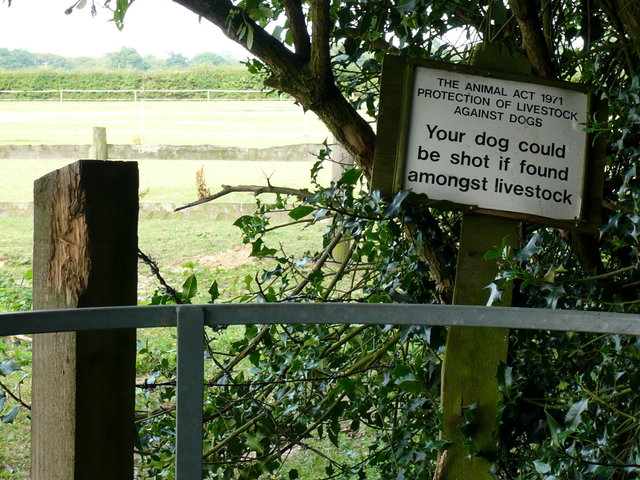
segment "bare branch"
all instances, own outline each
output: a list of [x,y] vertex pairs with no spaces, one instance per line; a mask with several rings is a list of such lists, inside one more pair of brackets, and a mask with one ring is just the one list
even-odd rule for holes
[[9,396],[23,407],[29,410],[31,410],[31,406],[27,404],[20,398],[14,394],[13,393],[10,389],[1,382],[0,383],[0,389],[4,390]]
[[215,200],[231,193],[236,193],[241,192],[248,193],[252,193],[256,196],[267,193],[281,194],[295,196],[301,199],[305,199],[312,198],[314,195],[309,191],[305,189],[296,189],[285,187],[249,185],[242,185],[234,186],[222,185],[222,190],[204,198],[177,208],[173,211],[175,212]]
[[148,265],[152,273],[157,279],[164,289],[166,294],[170,297],[178,304],[182,303],[178,297],[176,290],[169,285],[165,280],[160,273],[159,268],[156,262],[147,255],[143,253],[139,248],[138,251],[138,256],[144,263]]
[[306,21],[300,0],[284,0],[284,5],[286,14],[289,20],[289,25],[296,53],[302,61],[307,61],[310,56],[310,52],[311,40],[306,25]]

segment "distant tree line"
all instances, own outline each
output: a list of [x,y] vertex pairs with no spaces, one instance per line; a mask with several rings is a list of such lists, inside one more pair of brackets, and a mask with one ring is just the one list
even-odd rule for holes
[[240,61],[229,53],[218,54],[210,52],[200,53],[191,58],[185,56],[179,53],[170,52],[167,58],[158,58],[152,55],[142,56],[135,48],[123,47],[120,51],[108,53],[100,57],[69,57],[47,53],[34,53],[21,49],[12,50],[5,48],[0,48],[0,70],[40,69],[58,71],[93,70],[136,70],[140,71],[171,70],[183,70],[193,68],[203,68],[226,65],[237,65]]

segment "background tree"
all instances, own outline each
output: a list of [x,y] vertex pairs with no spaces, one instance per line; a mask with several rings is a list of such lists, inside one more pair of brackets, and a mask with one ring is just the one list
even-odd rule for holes
[[0,48],[0,68],[10,70],[33,68],[36,68],[40,66],[37,56],[25,50],[11,50],[4,48]]
[[183,55],[179,53],[170,52],[168,57],[165,62],[166,68],[182,69],[187,68],[189,64],[189,60]]
[[134,69],[135,70],[148,70],[149,66],[138,52],[134,48],[128,47],[124,47],[119,51],[106,54],[106,60],[108,68],[118,70]]

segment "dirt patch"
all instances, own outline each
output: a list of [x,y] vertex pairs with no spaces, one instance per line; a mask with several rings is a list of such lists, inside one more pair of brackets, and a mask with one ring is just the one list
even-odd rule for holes
[[198,264],[203,267],[213,269],[217,268],[224,269],[229,269],[241,266],[249,263],[253,264],[257,263],[254,257],[249,257],[252,249],[251,244],[235,245],[232,249],[217,254],[204,256],[198,259]]

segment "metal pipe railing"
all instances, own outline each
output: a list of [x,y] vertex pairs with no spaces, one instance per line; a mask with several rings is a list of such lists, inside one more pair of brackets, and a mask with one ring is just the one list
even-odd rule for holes
[[0,335],[33,334],[54,332],[132,328],[177,327],[177,345],[176,412],[176,479],[181,480],[200,480],[202,473],[202,408],[204,368],[203,326],[266,324],[348,324],[492,327],[506,327],[516,329],[532,329],[622,334],[640,336],[640,315],[614,313],[495,307],[389,304],[289,304],[242,304],[109,307],[5,313],[0,313]]

